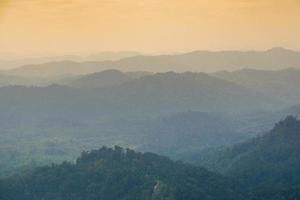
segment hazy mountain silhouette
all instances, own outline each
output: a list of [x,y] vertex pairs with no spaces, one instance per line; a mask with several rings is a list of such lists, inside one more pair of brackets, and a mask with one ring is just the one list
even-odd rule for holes
[[212,72],[222,70],[233,70],[245,68],[251,68],[268,70],[281,69],[291,67],[300,67],[300,57],[299,59],[300,52],[298,52],[281,48],[275,48],[265,51],[222,51],[218,52],[206,51],[196,51],[188,53],[175,55],[146,56],[138,56],[130,58],[126,58],[119,61],[116,64],[126,69],[136,70],[137,66],[139,70],[156,71],[191,71]]
[[[40,77],[55,76],[70,75],[74,75],[87,74],[96,72],[101,71],[104,69],[99,66],[99,62],[84,62],[64,61],[59,61],[55,62],[52,62],[44,64],[40,64],[26,65],[20,68],[15,69],[7,71],[6,72],[6,73],[20,76],[36,76]],[[101,63],[104,65],[108,65],[112,62],[110,61],[105,61]]]
[[140,55],[122,59],[115,61],[93,62],[69,62],[65,61],[61,62],[55,62],[43,64],[26,66],[11,71],[7,71],[7,73],[18,75],[46,76],[68,74],[84,74],[102,71],[108,69],[116,69],[124,71],[144,71],[157,72],[176,71],[181,72],[185,71],[212,72],[223,70],[235,70],[245,68],[251,68],[269,70],[281,69],[291,67],[295,68],[300,67],[300,52],[280,48],[275,48],[265,51],[222,51],[218,52],[206,51],[196,51],[183,54],[169,55],[147,56]]
[[245,87],[259,92],[271,97],[277,98],[282,100],[290,104],[298,104],[300,97],[300,69],[289,68],[289,69],[280,70],[274,71],[266,71],[249,69],[245,69],[232,72],[224,71],[216,73],[214,75],[225,80],[231,81]]
[[173,158],[179,159],[179,158],[184,160],[185,155],[201,151],[207,148],[217,147],[235,144],[251,137],[251,135],[248,135],[242,132],[238,132],[239,121],[234,116],[191,111],[185,112],[158,117],[158,118],[147,123],[145,127],[146,131],[143,131],[145,135],[141,147],[142,150],[150,151],[169,156]]
[[[14,106],[13,112],[18,112],[24,109],[32,114],[36,111],[40,114],[49,115],[57,110],[57,115],[61,114],[64,116],[71,112],[73,117],[83,117],[85,114],[93,116],[93,113],[103,114],[108,112],[112,114],[118,110],[127,113],[137,113],[145,115],[158,115],[162,113],[174,113],[189,110],[195,110],[212,112],[214,111],[219,112],[223,111],[234,112],[239,112],[252,110],[267,109],[277,104],[278,102],[263,95],[230,82],[202,73],[187,73],[179,74],[170,72],[145,76],[144,77],[115,86],[111,86],[98,89],[88,89],[82,90],[69,87],[55,85],[47,87],[10,87],[0,88],[0,101],[7,100],[1,104],[4,109]],[[1,114],[7,114],[5,111]]]
[[93,54],[83,58],[85,59],[83,60],[90,61],[103,61],[107,60],[114,61],[119,60],[123,58],[131,57],[141,55],[139,54],[141,53],[132,51],[116,52],[112,52],[108,51],[106,52],[102,52],[97,54]]
[[27,79],[23,77],[22,77],[7,75],[0,74],[0,84],[1,88],[2,86],[19,85],[27,85],[34,84],[34,81]]
[[114,95],[114,93],[122,96],[122,98],[118,98],[118,105],[124,105],[124,103],[130,103],[134,102],[134,109],[138,110],[148,108],[152,108],[158,105],[162,111],[165,110],[175,109],[179,111],[193,110],[206,111],[210,112],[215,111],[220,112],[226,110],[236,112],[248,110],[258,110],[254,107],[263,107],[266,109],[278,100],[274,99],[270,99],[262,94],[240,86],[234,83],[217,78],[204,73],[180,73],[169,72],[167,73],[160,73],[143,77],[137,80],[129,82],[108,91],[107,90],[107,95]]
[[76,78],[72,78],[75,79],[68,84],[72,86],[80,88],[99,88],[109,86],[115,86],[120,85],[126,82],[128,82],[134,80],[133,76],[116,70],[108,70],[100,72],[82,76]]
[[70,55],[54,56],[50,57],[30,58],[16,59],[2,60],[0,59],[0,70],[9,69],[20,67],[24,65],[33,65],[31,64],[38,65],[44,63],[52,62],[56,62],[71,61],[77,62],[98,61],[104,61],[108,60],[115,61],[123,58],[140,55],[140,53],[136,52],[129,51],[119,52],[112,52],[106,51],[108,52],[101,52],[99,53],[86,56]]

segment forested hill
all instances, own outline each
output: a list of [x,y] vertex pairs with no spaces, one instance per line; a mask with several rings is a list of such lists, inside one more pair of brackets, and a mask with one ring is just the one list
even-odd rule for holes
[[264,135],[250,140],[234,146],[223,151],[212,152],[202,158],[201,164],[206,166],[211,169],[215,169],[232,178],[239,179],[247,184],[251,188],[262,188],[266,187],[271,188],[274,194],[274,187],[283,191],[287,188],[296,192],[295,187],[299,189],[300,181],[300,160],[299,156],[300,152],[300,121],[295,118],[297,117],[289,116],[277,123],[271,131]]
[[285,120],[278,122],[272,130],[267,134],[250,142],[236,146],[231,152],[234,159],[234,164],[228,169],[228,174],[245,178],[252,184],[266,184],[270,185],[274,184],[279,185],[290,185],[294,186],[300,184],[300,160],[299,156],[300,152],[300,122],[294,116],[288,116]]
[[150,153],[138,153],[131,150],[125,150],[119,147],[112,149],[103,147],[99,150],[95,150],[90,152],[83,152],[80,158],[78,158],[75,164],[70,163],[66,163],[39,168],[28,174],[23,176],[17,176],[3,182],[2,185],[2,199],[17,200],[90,200],[98,199],[105,200],[118,200],[122,199],[127,200],[193,200],[230,200],[239,199],[237,188],[236,184],[220,175],[210,172],[202,168],[195,167],[179,162],[174,162],[165,157],[160,156]]
[[225,174],[223,175],[209,171],[204,168],[173,161],[165,157],[150,153],[139,153],[132,150],[119,147],[113,149],[105,147],[100,149],[82,153],[80,157],[73,163],[65,162],[61,164],[37,168],[29,172],[24,172],[4,180],[0,181],[0,200],[7,200],[108,200],[210,200],[298,200],[300,196],[300,161],[299,157],[300,149],[300,122],[294,116],[288,116],[287,118],[277,123],[269,133],[259,137],[234,146],[221,152],[210,154],[210,160],[207,164],[212,164]]

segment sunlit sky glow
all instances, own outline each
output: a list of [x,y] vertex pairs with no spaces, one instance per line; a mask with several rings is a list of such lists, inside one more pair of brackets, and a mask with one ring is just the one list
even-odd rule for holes
[[76,52],[87,53],[93,53],[101,51],[118,51],[131,50],[152,53],[178,52],[200,49],[216,50],[233,49],[265,49],[277,46],[295,49],[300,49],[300,0],[0,0],[0,53],[11,52],[20,55],[30,55],[63,54]]

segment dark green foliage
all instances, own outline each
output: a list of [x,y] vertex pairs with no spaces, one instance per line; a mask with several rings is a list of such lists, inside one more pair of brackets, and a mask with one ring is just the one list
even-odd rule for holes
[[[289,116],[286,119],[276,124],[273,130],[269,133],[261,137],[256,139],[245,145],[244,150],[240,150],[240,153],[232,156],[234,162],[228,170],[227,174],[240,177],[247,180],[251,184],[264,184],[268,183],[285,184],[300,184],[300,161],[299,157],[300,151],[300,122],[295,117]],[[236,146],[233,150],[238,152],[241,146]]]
[[[245,188],[249,191],[255,191],[254,194],[256,193],[264,199],[282,199],[281,197],[289,191],[295,196],[299,193],[291,192],[297,189],[292,189],[300,185],[300,122],[293,116],[290,116],[276,124],[274,128],[268,133],[262,136],[235,146],[224,151],[215,152],[210,154],[206,161],[203,158],[204,164],[212,169],[215,169],[232,178],[237,179],[244,183]],[[272,198],[262,197],[265,195],[276,195]],[[278,197],[276,196],[278,192]]]
[[42,199],[47,200],[70,200],[68,199],[91,200],[97,199],[106,200],[115,200],[119,199],[130,200],[197,200],[202,199],[215,200],[229,200],[238,199],[237,186],[235,183],[202,168],[195,167],[179,162],[174,162],[165,157],[160,156],[150,153],[138,153],[132,150],[126,150],[119,147],[112,149],[103,147],[102,149],[89,152],[83,152],[80,158],[78,158],[75,164],[66,163],[39,168],[28,174],[23,176],[13,177],[6,181],[2,188],[5,192],[4,197],[13,200],[38,200]]
[[168,158],[151,153],[139,153],[129,149],[124,149],[117,146],[113,149],[105,147],[100,149],[82,153],[75,163],[65,162],[61,164],[38,168],[32,171],[28,171],[0,182],[0,197],[5,200],[81,200],[120,200],[195,200],[232,200],[236,199],[243,200],[300,200],[300,160],[298,156],[300,152],[300,122],[294,116],[289,116],[284,120],[280,121],[269,133],[235,146],[224,151],[212,152],[208,154],[213,157],[205,163],[212,168],[216,169],[225,174],[227,178],[215,173],[210,172],[203,168],[172,161]]
[[274,187],[270,186],[272,187],[263,187],[258,189],[251,194],[249,200],[296,200],[300,199],[300,188],[299,186],[287,187],[281,186],[283,187]]

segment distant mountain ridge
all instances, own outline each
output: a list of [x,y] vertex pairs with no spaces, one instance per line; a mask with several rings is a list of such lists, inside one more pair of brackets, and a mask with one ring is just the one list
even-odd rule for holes
[[286,69],[270,71],[264,70],[244,69],[231,72],[227,71],[223,71],[212,74],[217,77],[225,80],[230,81],[249,89],[257,91],[268,96],[280,99],[290,104],[298,104],[300,97],[300,69],[292,68],[288,68]]
[[[243,69],[235,71],[220,71],[213,73],[203,73],[192,72],[178,73],[174,72],[156,73],[137,71],[126,72],[116,69],[112,69],[91,73],[90,72],[98,68],[97,62],[81,63],[66,61],[62,69],[60,63],[53,63],[54,68],[50,71],[43,68],[39,70],[44,70],[42,77],[35,73],[35,67],[29,66],[24,68],[17,73],[24,73],[28,74],[24,77],[21,75],[14,75],[0,74],[0,86],[11,86],[15,85],[34,86],[45,86],[53,84],[67,85],[72,87],[81,88],[102,88],[110,86],[115,86],[128,85],[127,83],[132,81],[138,85],[142,82],[145,82],[159,77],[161,73],[166,80],[156,80],[159,82],[165,82],[166,83],[172,74],[180,74],[181,77],[186,77],[177,80],[183,85],[183,79],[196,82],[202,80],[200,87],[202,88],[206,85],[212,88],[212,78],[216,85],[223,81],[225,85],[231,84],[241,88],[250,92],[259,94],[270,99],[270,102],[277,101],[283,105],[279,108],[298,104],[300,96],[300,68],[288,68],[280,70],[269,70]],[[84,65],[85,74],[80,74],[84,71],[81,70]],[[72,68],[73,74],[67,74]],[[64,71],[65,71],[64,75],[58,75]],[[174,83],[174,87],[180,84]],[[205,83],[205,80],[209,82],[209,84]],[[153,87],[155,81],[151,84]],[[209,75],[210,79],[206,79]],[[220,89],[218,93],[222,93]],[[158,87],[157,90],[162,89]],[[111,61],[106,62],[111,63]]]
[[[75,108],[70,110],[73,114],[76,110],[81,110],[88,109],[83,113],[95,113],[99,109],[99,113],[108,112],[113,112],[117,107],[122,109],[126,113],[131,110],[131,112],[141,113],[148,112],[154,114],[163,113],[172,111],[174,113],[188,110],[211,111],[229,111],[235,108],[233,112],[246,111],[244,110],[267,108],[271,106],[277,105],[276,100],[272,100],[261,94],[238,85],[203,73],[176,73],[171,72],[165,73],[149,75],[126,82],[120,85],[116,85],[95,89],[90,88],[86,90],[82,90],[64,86],[54,85],[46,87],[8,87],[0,88],[0,101],[11,98],[11,102],[3,102],[3,108],[7,109],[4,105],[16,102],[13,106],[28,110],[23,106],[27,103],[36,107],[33,111],[39,108],[44,110],[52,106],[56,109],[60,110],[58,107],[65,105],[62,109],[69,109],[72,105]],[[18,109],[13,109],[13,112],[18,112]],[[125,75],[115,72],[123,77]]]
[[238,127],[239,122],[235,121],[233,116],[201,112],[193,111],[188,111],[186,112],[178,113],[157,118],[154,121],[148,122],[144,132],[142,150],[150,151],[178,159],[184,160],[185,155],[201,151],[207,148],[217,147],[235,144],[251,137],[246,133],[240,132],[232,127]]
[[79,62],[69,61],[55,62],[36,65],[31,65],[18,68],[10,71],[5,72],[9,74],[28,76],[44,76],[68,74],[84,74],[97,72],[108,69],[116,69],[124,71],[139,71],[160,72],[173,71],[182,72],[186,71],[205,72],[213,72],[223,70],[228,70],[230,71],[245,68],[249,68],[269,70],[273,70],[293,67],[298,69],[300,66],[300,52],[279,48],[276,48],[265,51],[221,51],[217,52],[209,51],[196,51],[182,54],[150,56],[140,55],[129,57],[114,61],[92,62]]
[[104,71],[87,75],[74,78],[73,79],[69,84],[73,87],[80,88],[98,88],[110,86],[116,86],[134,80],[134,78],[128,74],[121,72],[117,70],[106,70]]
[[54,62],[73,61],[75,62],[98,61],[114,60],[118,60],[126,57],[130,57],[140,55],[140,54],[141,53],[132,51],[116,52],[104,51],[106,52],[101,52],[96,54],[92,54],[87,56],[71,55],[53,56],[49,57],[31,58],[15,59],[9,58],[11,59],[4,59],[5,57],[1,58],[0,61],[0,69],[3,70],[7,70],[20,67],[26,65],[33,65],[31,64],[38,65],[43,63]]
[[[134,102],[134,110],[144,110],[147,103],[147,108],[150,110],[158,105],[161,111],[172,109],[173,106],[177,107],[178,111],[196,110],[212,112],[217,111],[221,112],[225,110],[230,111],[239,112],[245,109],[249,110],[252,108],[256,111],[256,106],[260,107],[261,106],[267,109],[278,103],[275,99],[270,99],[262,94],[257,92],[240,86],[234,83],[220,79],[205,73],[189,73],[191,72],[181,73],[168,72],[166,73],[159,73],[142,77],[139,79],[125,83],[113,89],[107,90],[107,95],[111,95],[115,93],[122,95],[124,99],[119,98],[118,105],[123,105],[129,102]],[[252,107],[254,100],[256,105]],[[229,109],[232,105],[235,109]],[[204,105],[212,105],[208,107]],[[231,105],[233,101],[235,104]]]

